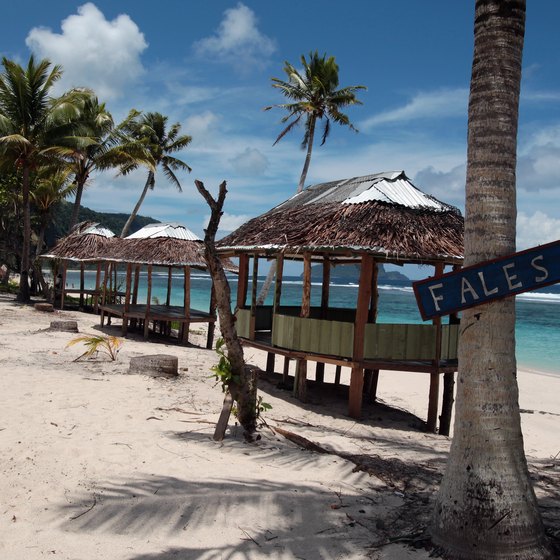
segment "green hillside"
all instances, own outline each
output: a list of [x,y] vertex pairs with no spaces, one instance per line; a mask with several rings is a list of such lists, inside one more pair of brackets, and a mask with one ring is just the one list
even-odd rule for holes
[[[67,234],[69,227],[72,210],[72,204],[65,200],[58,204],[53,212],[54,220],[52,225],[47,232],[46,242],[49,247],[53,246],[57,239],[63,237]],[[119,235],[130,214],[123,213],[112,213],[98,212],[82,206],[80,208],[79,221],[92,221],[97,222]],[[129,233],[133,233],[148,224],[160,222],[154,218],[137,215],[132,224]]]

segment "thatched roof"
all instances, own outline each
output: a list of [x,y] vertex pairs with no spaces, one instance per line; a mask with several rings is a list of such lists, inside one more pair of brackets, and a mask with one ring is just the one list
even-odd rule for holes
[[264,214],[251,220],[221,240],[218,245],[221,251],[226,254],[244,251],[282,252],[293,255],[305,252],[340,254],[368,252],[389,261],[428,262],[438,261],[458,262],[462,259],[464,221],[459,209],[442,202],[416,188],[402,171],[359,177],[312,186]]
[[[98,233],[89,233],[91,228],[79,228],[58,243],[55,247],[42,257],[84,262],[94,262],[103,261],[129,263],[141,265],[168,266],[176,267],[189,266],[203,270],[208,269],[204,256],[204,244],[196,235],[186,228],[178,224],[153,224],[138,231],[143,232],[140,236],[130,236],[124,239],[114,237],[110,238]],[[222,261],[226,270],[230,272],[237,272],[237,267],[225,256]]]
[[58,259],[82,262],[94,262],[103,260],[104,256],[111,253],[112,249],[119,240],[115,237],[113,232],[97,223],[89,222],[82,222],[74,227],[69,235],[58,242],[48,253],[41,255],[41,258],[52,259]]

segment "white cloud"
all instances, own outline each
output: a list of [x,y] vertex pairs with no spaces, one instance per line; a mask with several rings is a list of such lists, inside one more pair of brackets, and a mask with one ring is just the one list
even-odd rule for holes
[[238,154],[233,158],[229,160],[236,172],[240,174],[253,176],[256,175],[263,175],[268,167],[269,163],[268,159],[257,149],[247,147],[242,153]]
[[[224,213],[221,218],[219,228],[219,232],[230,232],[235,230],[252,218],[254,216],[244,215],[239,215]],[[208,224],[211,215],[205,215],[204,218],[204,224]]]
[[468,97],[468,89],[464,88],[446,89],[430,92],[422,92],[413,97],[412,100],[402,107],[377,114],[363,121],[359,126],[360,130],[367,131],[378,125],[404,122],[418,119],[458,117],[462,116],[467,119]]
[[202,39],[194,44],[195,51],[201,56],[216,57],[221,62],[233,64],[238,70],[245,71],[250,67],[255,66],[261,68],[264,64],[265,59],[277,49],[274,41],[259,31],[257,27],[257,19],[253,11],[240,2],[236,7],[226,10],[224,16],[215,35]]
[[560,239],[560,219],[551,217],[541,211],[537,211],[530,215],[520,212],[517,218],[517,249],[521,250],[557,240]]
[[448,171],[441,171],[431,166],[422,169],[415,174],[413,182],[420,189],[427,192],[445,202],[459,206],[463,206],[465,196],[466,168],[465,164],[461,164],[452,168]]
[[196,141],[202,137],[203,138],[211,132],[220,118],[214,113],[210,111],[204,111],[204,112],[191,116],[185,120],[184,127],[185,132],[193,137],[193,141]]
[[107,20],[102,12],[92,3],[86,3],[78,8],[78,13],[67,17],[61,24],[61,34],[46,28],[32,28],[26,39],[26,43],[33,52],[40,56],[62,65],[64,72],[60,85],[63,90],[73,87],[91,87],[102,100],[116,98],[122,95],[124,89],[136,80],[143,72],[140,56],[147,46],[144,36],[137,26],[128,15],[122,14],[111,21]]

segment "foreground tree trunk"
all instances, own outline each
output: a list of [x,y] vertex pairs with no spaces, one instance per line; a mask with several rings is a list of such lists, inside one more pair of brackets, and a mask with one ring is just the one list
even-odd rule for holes
[[243,349],[235,328],[235,318],[231,310],[231,296],[230,287],[219,256],[215,247],[215,236],[218,228],[227,191],[225,181],[220,184],[218,198],[215,200],[206,189],[201,181],[195,180],[196,187],[207,202],[211,210],[211,215],[208,226],[205,230],[205,256],[214,285],[221,332],[227,348],[227,355],[231,365],[233,375],[240,381],[230,383],[228,389],[237,405],[239,422],[244,429],[246,438],[250,440],[256,430],[257,410],[257,381],[255,371],[244,363]]
[[[432,527],[433,542],[442,548],[446,557],[456,560],[539,560],[553,558],[547,546],[524,454],[519,412],[515,352],[515,300],[511,298],[464,311],[461,322],[457,402],[453,440],[445,474],[435,505]],[[525,16],[525,0],[477,0],[475,14],[475,41],[469,105],[469,119],[465,235],[465,266],[515,252],[516,184],[515,180],[518,109]]]
[[29,275],[30,263],[31,227],[30,210],[30,171],[28,162],[24,162],[23,167],[22,190],[23,220],[23,243],[21,256],[20,277],[19,289],[16,300],[22,303],[28,303],[30,299]]

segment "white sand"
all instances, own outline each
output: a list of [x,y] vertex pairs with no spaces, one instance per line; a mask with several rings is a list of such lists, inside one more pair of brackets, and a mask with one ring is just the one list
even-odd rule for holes
[[[80,345],[64,348],[75,335],[45,330],[53,319],[77,319],[81,334],[99,334],[98,317],[75,312],[43,313],[15,304],[12,298],[0,294],[0,472],[0,558],[23,560],[50,558],[73,560],[261,559],[428,559],[428,551],[407,549],[402,543],[373,549],[369,546],[414,528],[399,525],[396,518],[411,506],[412,494],[430,496],[449,447],[448,438],[420,432],[417,418],[379,405],[365,407],[363,423],[346,417],[346,400],[330,391],[310,391],[311,404],[303,406],[264,378],[259,385],[262,396],[274,407],[266,415],[267,424],[287,429],[338,453],[352,455],[355,460],[305,451],[263,426],[260,441],[254,445],[244,444],[241,431],[232,425],[223,444],[211,440],[223,396],[208,375],[217,355],[203,348],[204,335],[192,335],[193,348],[128,337],[115,363],[103,358],[72,362],[85,349]],[[526,451],[532,462],[551,461],[560,451],[560,378],[520,371],[521,408],[535,412],[522,414]],[[378,393],[383,402],[426,418],[428,375],[382,371]],[[130,357],[160,353],[178,355],[180,375],[176,381],[127,374]],[[265,355],[249,348],[245,357],[263,367]],[[377,476],[354,470],[356,463],[366,463]]]

